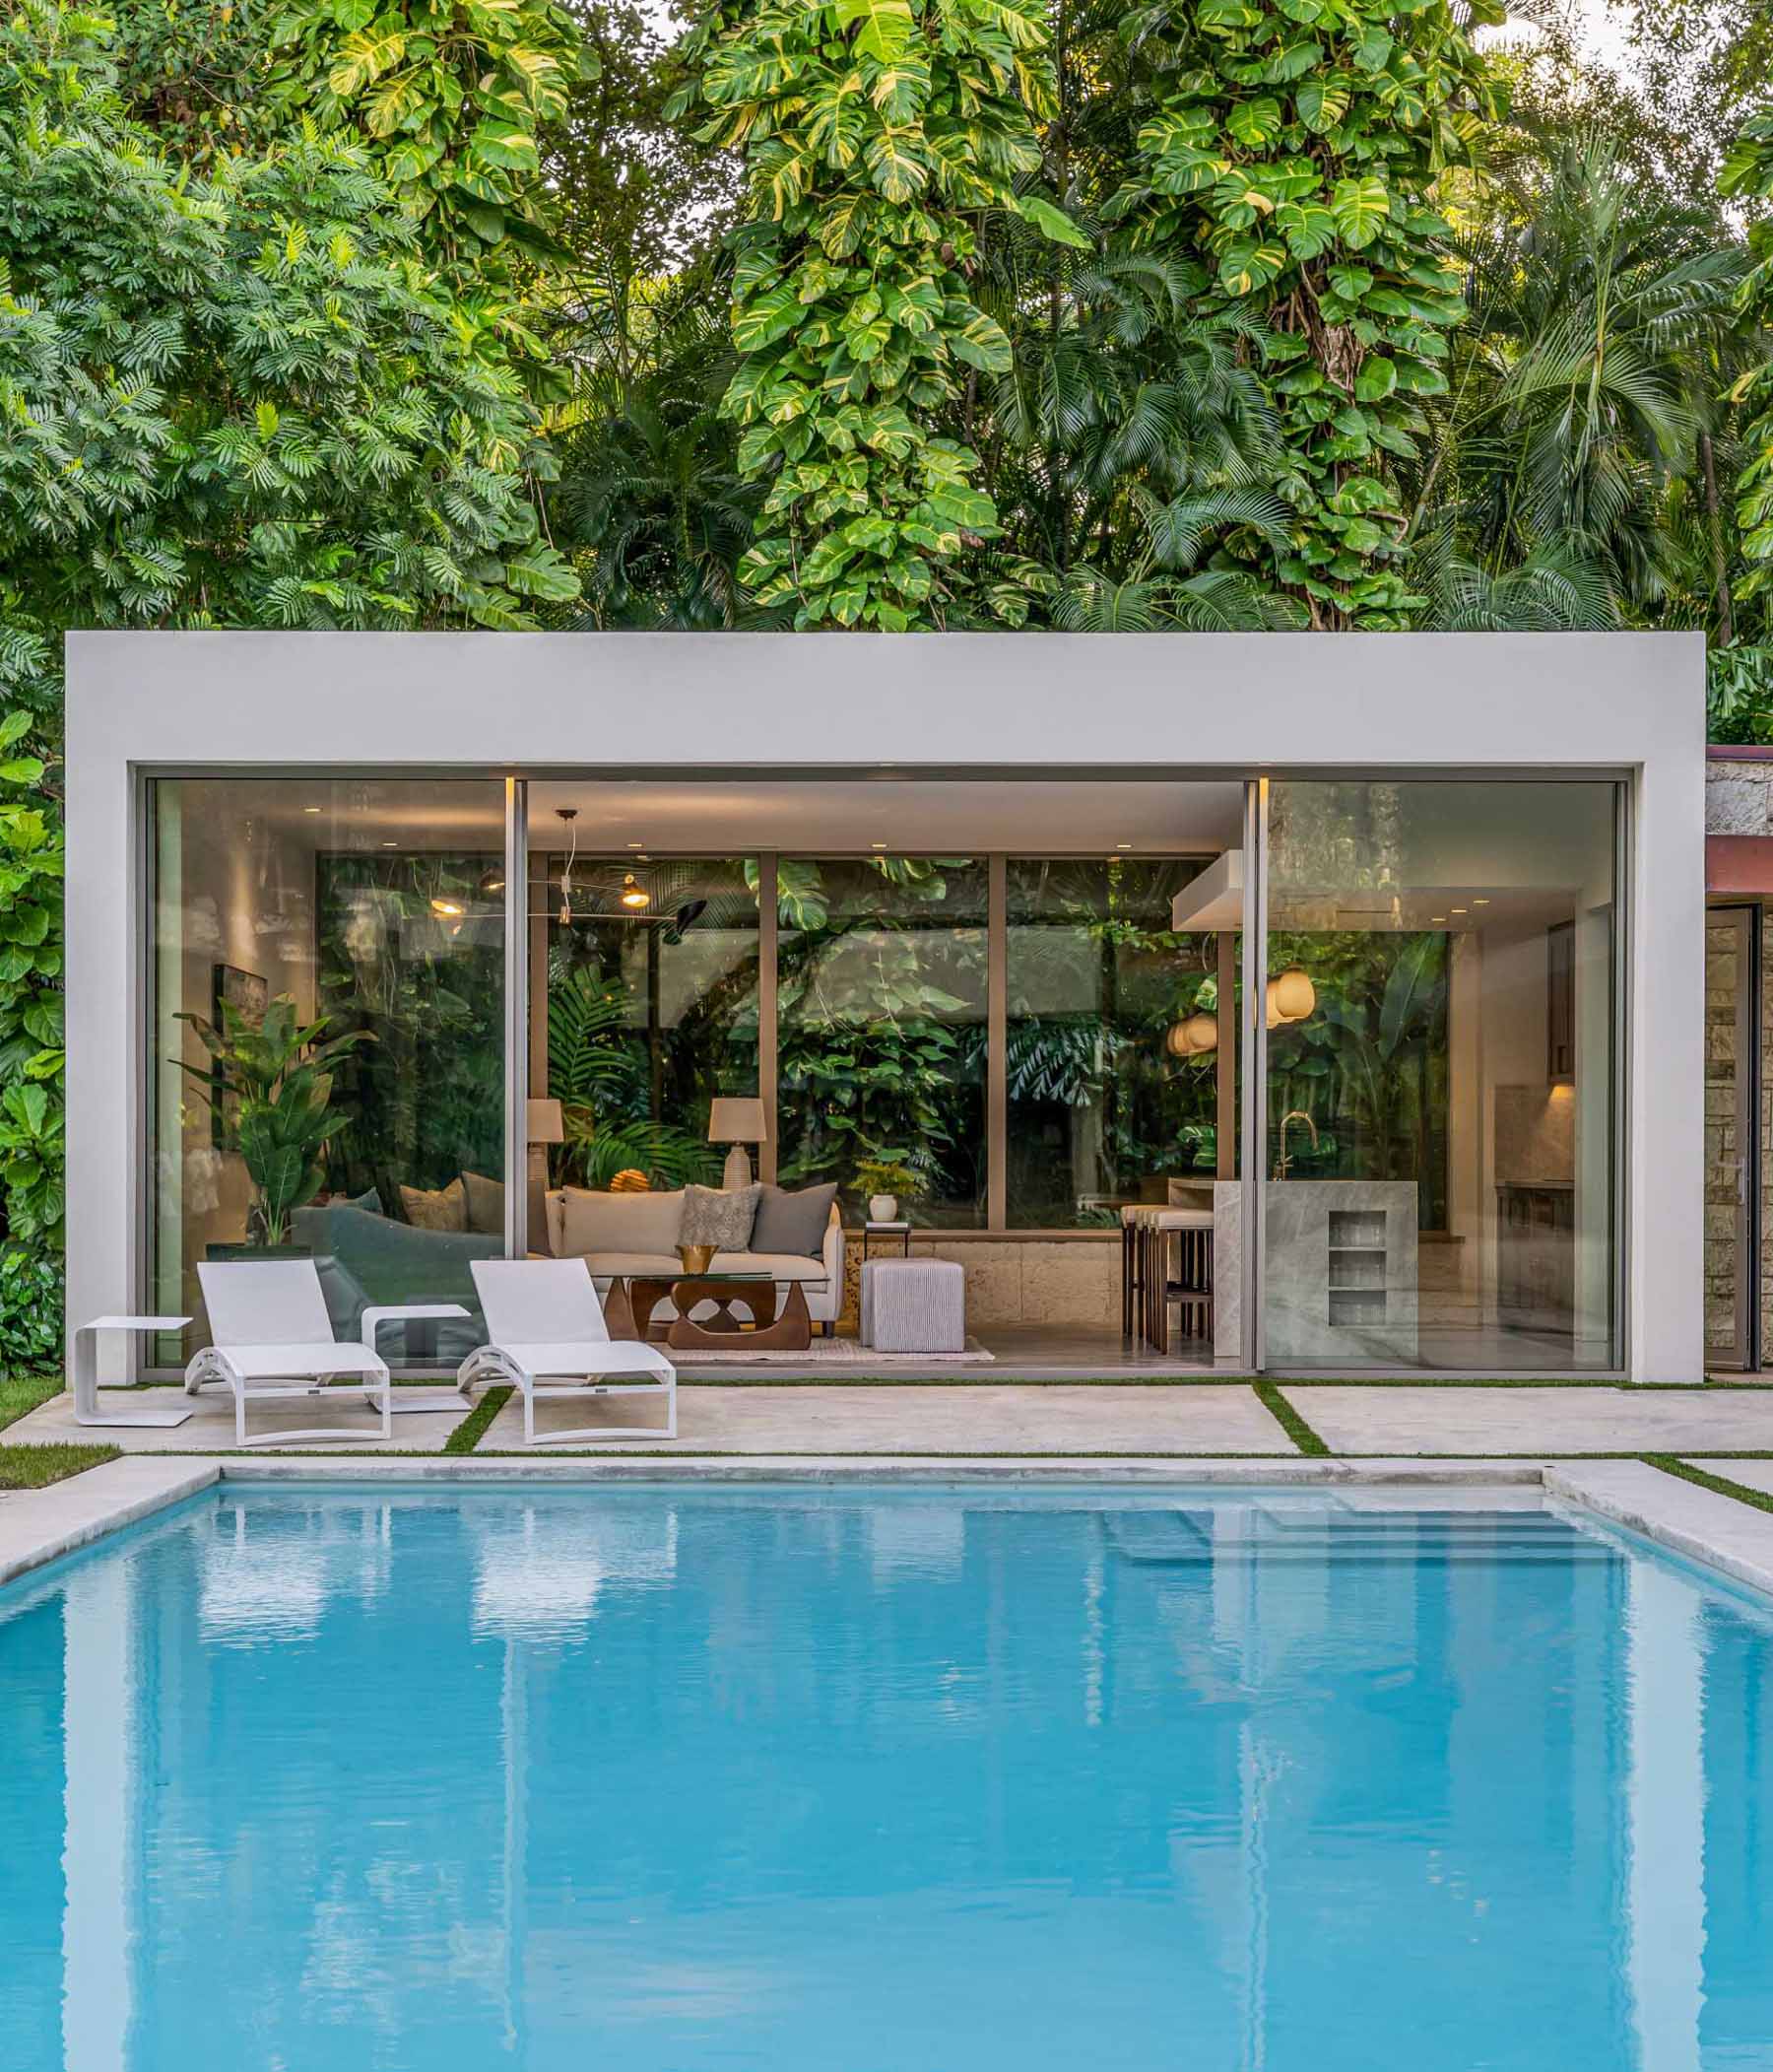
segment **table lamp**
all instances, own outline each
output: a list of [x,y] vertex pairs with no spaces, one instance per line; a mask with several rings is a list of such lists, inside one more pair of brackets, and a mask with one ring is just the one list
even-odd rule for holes
[[760,1099],[745,1097],[722,1097],[711,1100],[708,1132],[709,1143],[728,1143],[730,1147],[723,1173],[723,1189],[735,1192],[750,1185],[753,1179],[751,1157],[745,1146],[765,1141],[766,1133],[763,1103]]
[[526,1102],[528,1150],[528,1191],[530,1249],[537,1250],[547,1248],[546,1194],[548,1183],[547,1145],[565,1141],[561,1103],[552,1099],[531,1099]]

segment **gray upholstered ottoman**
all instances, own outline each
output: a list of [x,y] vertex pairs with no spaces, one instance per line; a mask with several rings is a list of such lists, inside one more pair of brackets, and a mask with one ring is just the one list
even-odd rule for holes
[[883,1352],[958,1353],[965,1349],[963,1269],[958,1262],[925,1257],[873,1259],[864,1263],[861,1272],[861,1338],[864,1345]]

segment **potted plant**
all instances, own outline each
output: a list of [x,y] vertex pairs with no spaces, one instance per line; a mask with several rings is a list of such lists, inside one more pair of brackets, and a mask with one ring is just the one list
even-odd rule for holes
[[895,1153],[884,1153],[858,1161],[855,1170],[856,1190],[868,1196],[869,1220],[880,1225],[898,1221],[901,1200],[913,1199],[922,1191],[922,1181],[914,1170]]
[[191,1012],[175,1017],[191,1025],[213,1061],[208,1068],[179,1063],[203,1088],[204,1098],[219,1118],[221,1147],[241,1156],[252,1187],[245,1240],[255,1250],[287,1248],[294,1211],[315,1198],[324,1180],[323,1146],[348,1124],[347,1112],[329,1110],[332,1068],[341,1057],[371,1036],[360,1030],[321,1041],[333,1018],[326,1016],[300,1024],[292,995],[271,999],[257,1025],[230,1001],[220,1006],[220,1026]]

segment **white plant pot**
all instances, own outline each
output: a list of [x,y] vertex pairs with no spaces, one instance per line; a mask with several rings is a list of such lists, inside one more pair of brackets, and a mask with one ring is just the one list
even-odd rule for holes
[[891,1223],[898,1220],[898,1204],[895,1197],[884,1193],[869,1197],[869,1216],[871,1221],[878,1224]]

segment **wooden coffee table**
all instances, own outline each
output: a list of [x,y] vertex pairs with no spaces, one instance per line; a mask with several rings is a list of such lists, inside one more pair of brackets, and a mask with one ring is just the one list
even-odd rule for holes
[[[777,1286],[772,1275],[720,1274],[623,1277],[613,1281],[605,1303],[606,1320],[612,1339],[661,1339],[674,1350],[702,1349],[733,1350],[737,1339],[747,1351],[807,1351],[812,1343],[811,1320],[803,1287],[798,1281],[787,1282],[779,1306],[767,1323],[757,1314],[763,1295]],[[657,1304],[669,1297],[679,1313],[668,1325],[656,1325],[651,1321]],[[697,1322],[690,1321],[690,1310],[706,1302],[716,1304],[716,1315]],[[744,1303],[755,1323],[749,1328],[731,1310],[734,1303]]]

